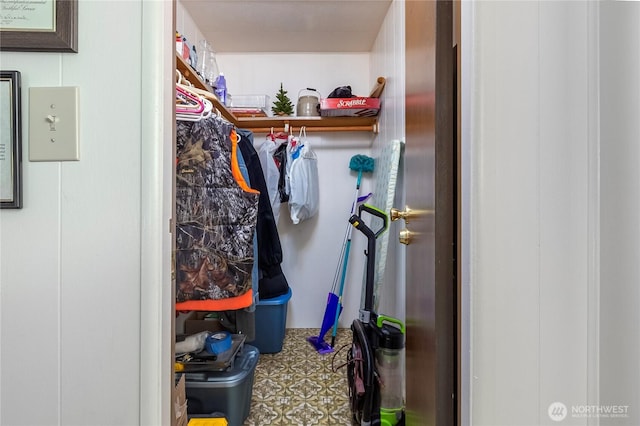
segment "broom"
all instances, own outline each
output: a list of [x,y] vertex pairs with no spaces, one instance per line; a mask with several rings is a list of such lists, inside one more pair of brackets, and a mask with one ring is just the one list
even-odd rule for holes
[[[307,339],[321,355],[332,352],[337,332],[338,319],[342,310],[342,298],[346,277],[348,261],[350,251],[352,227],[348,222],[341,254],[342,263],[338,265],[334,279],[332,290],[329,294],[321,328],[318,336],[310,336]],[[351,158],[349,168],[358,173],[356,184],[354,199],[351,208],[350,216],[356,212],[358,204],[369,198],[372,194],[360,197],[360,187],[363,173],[369,173],[374,171],[374,159],[365,155],[356,155]],[[333,324],[332,338],[331,345],[324,341],[324,337]],[[337,286],[338,278],[340,276],[340,284],[337,296],[335,292]]]

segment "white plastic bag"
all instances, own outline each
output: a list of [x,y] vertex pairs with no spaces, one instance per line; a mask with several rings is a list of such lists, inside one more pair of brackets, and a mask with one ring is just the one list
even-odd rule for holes
[[[289,206],[291,219],[294,224],[298,224],[302,221],[310,218],[317,214],[319,206],[319,183],[317,157],[311,148],[308,141],[301,136],[296,146],[292,150],[292,155],[291,167],[289,171],[290,193]],[[304,132],[303,128],[300,135]]]
[[278,223],[281,202],[278,188],[278,184],[280,176],[280,172],[274,160],[273,155],[278,147],[277,139],[273,133],[267,135],[267,136],[262,144],[259,148],[258,153],[266,184],[275,222]]
[[187,336],[185,340],[175,343],[175,353],[178,354],[189,353],[193,352],[194,353],[202,351],[204,348],[206,339],[210,333],[209,331],[205,331]]

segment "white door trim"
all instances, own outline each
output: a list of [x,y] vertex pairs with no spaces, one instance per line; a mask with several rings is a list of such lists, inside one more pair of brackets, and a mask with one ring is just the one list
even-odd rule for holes
[[470,287],[471,279],[471,186],[472,164],[472,132],[471,107],[473,103],[474,83],[473,79],[474,71],[473,51],[474,35],[474,2],[461,1],[461,31],[460,65],[461,83],[461,106],[460,181],[460,253],[459,268],[461,276],[460,313],[460,370],[459,389],[460,411],[459,425],[472,425],[471,394],[471,387],[472,349],[471,345],[472,325],[472,295]]
[[173,423],[171,406],[173,383],[172,371],[173,325],[173,294],[171,276],[171,259],[172,241],[169,222],[172,214],[173,144],[175,130],[172,91],[175,72],[173,39],[174,1],[142,1],[142,21],[141,93],[144,107],[141,112],[142,165],[141,170],[141,273],[140,364],[140,425],[169,425]]
[[[588,30],[587,46],[588,50],[587,76],[588,94],[588,172],[587,195],[588,261],[589,269],[587,273],[588,298],[587,307],[587,344],[587,403],[592,406],[599,406],[599,367],[600,359],[599,355],[600,339],[600,170],[600,27],[600,2],[589,2],[587,10]],[[593,426],[599,425],[599,417],[588,418],[588,425]]]

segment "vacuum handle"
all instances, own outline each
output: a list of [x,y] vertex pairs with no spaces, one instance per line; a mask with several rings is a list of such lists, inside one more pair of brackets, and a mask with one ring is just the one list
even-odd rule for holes
[[[375,276],[375,261],[376,239],[387,227],[387,217],[384,212],[376,208],[366,204],[361,204],[358,208],[358,215],[352,215],[349,220],[350,223],[367,237],[367,249],[365,253],[367,257],[366,270],[365,294],[364,303],[364,311],[373,312],[374,274]],[[383,222],[382,228],[375,233],[363,221],[360,216],[364,210],[375,216],[382,218]]]
[[374,237],[376,238],[380,235],[387,229],[388,223],[388,217],[385,212],[375,207],[368,204],[361,204],[358,208],[358,216],[362,216],[362,211],[365,211],[374,216],[381,218],[383,222],[383,224],[380,229],[374,232]]
[[367,238],[367,240],[375,240],[376,236],[374,232],[366,225],[359,215],[354,214],[349,218],[349,222],[358,230],[364,234]]
[[390,323],[398,325],[397,329],[398,328],[402,334],[405,334],[405,326],[403,322],[398,319],[391,317],[383,315],[378,315],[378,316],[376,320],[376,324],[378,328],[382,328],[383,325],[386,321],[386,323]]

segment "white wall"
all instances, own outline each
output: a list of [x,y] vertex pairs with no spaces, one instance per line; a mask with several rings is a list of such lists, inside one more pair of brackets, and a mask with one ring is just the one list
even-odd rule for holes
[[[376,136],[367,132],[321,133],[307,133],[308,139],[318,158],[320,185],[320,208],[316,217],[295,225],[290,220],[288,205],[281,205],[278,229],[283,251],[283,271],[292,289],[293,295],[288,307],[287,326],[294,328],[320,327],[326,304],[327,294],[331,290],[337,268],[341,265],[339,256],[348,222],[351,204],[355,189],[356,173],[349,170],[349,160],[356,154],[370,155],[372,142]],[[218,54],[218,64],[225,75],[230,94],[268,94],[272,102],[282,81],[293,103],[297,103],[298,94],[301,89],[308,87],[316,88],[324,97],[337,86],[350,84],[355,94],[369,91],[369,53],[348,54],[315,53],[311,54],[249,54]],[[353,238],[343,302],[344,310],[340,319],[340,327],[347,327],[358,314],[364,255],[363,239]],[[258,148],[264,142],[265,134],[254,134],[254,145]],[[370,189],[370,176],[364,176],[362,194]],[[294,129],[294,134],[299,135],[299,129]]]
[[[365,132],[308,133],[308,138],[318,157],[320,180],[320,210],[317,217],[294,226],[291,222],[286,204],[282,206],[278,225],[284,258],[282,266],[294,294],[288,306],[287,328],[320,328],[326,304],[327,294],[331,290],[336,272],[340,265],[340,252],[347,227],[350,209],[355,189],[356,173],[349,170],[349,159],[358,154],[374,156],[372,148],[392,138],[399,139],[403,136],[403,62],[395,50],[404,38],[392,33],[393,26],[404,20],[397,4],[390,11],[380,36],[372,53],[253,53],[217,54],[217,61],[221,71],[225,73],[229,94],[267,94],[273,102],[281,81],[294,105],[302,89],[313,86],[324,98],[337,86],[350,85],[354,94],[367,96],[377,76],[383,75],[390,79],[384,93],[381,120],[382,132],[378,135]],[[343,303],[344,309],[340,319],[339,327],[348,327],[358,315],[363,282],[366,240],[356,232],[353,236]],[[178,3],[176,26],[194,44],[203,37],[186,10]],[[370,192],[373,176],[364,175],[361,194]],[[259,147],[266,135],[255,134],[255,146]],[[396,299],[392,293],[390,303],[395,309]],[[390,274],[397,273],[395,268],[390,268]],[[208,40],[215,46],[216,40]],[[300,129],[293,129],[296,135]]]
[[640,425],[640,312],[637,305],[640,300],[640,265],[638,261],[640,257],[640,175],[638,167],[640,163],[640,120],[640,85],[637,78],[640,73],[640,31],[637,24],[640,20],[640,6],[633,2],[606,2],[601,4],[600,23],[601,120],[600,125],[601,138],[600,177],[601,189],[600,222],[601,242],[600,323],[600,403],[604,405],[628,405],[628,417],[601,419],[600,425]]
[[[171,135],[162,133],[163,123],[157,122],[172,101],[161,100],[162,90],[148,90],[152,82],[158,82],[163,66],[158,66],[165,25],[171,25],[171,8],[162,3],[94,1],[79,3],[79,54],[0,52],[2,69],[14,69],[22,72],[22,103],[24,206],[22,210],[0,210],[0,425],[123,425],[168,423],[170,379],[170,316],[164,320],[157,314],[161,306],[142,309],[149,297],[157,297],[169,283],[164,257],[168,257],[168,218],[167,203],[162,200],[164,180],[162,164],[171,164],[170,158],[162,159],[163,147],[170,147]],[[28,88],[42,86],[80,86],[80,162],[28,162],[29,133]],[[155,23],[149,27],[146,19],[153,10]],[[148,132],[149,121],[155,121],[154,135]],[[145,200],[157,196],[150,210]],[[145,236],[156,245],[150,252]],[[148,328],[150,316],[154,316],[152,330]],[[163,80],[164,87],[170,87],[171,80]]]
[[[405,6],[404,1],[394,1],[390,7],[371,52],[371,77],[385,76],[387,80],[383,94],[384,107],[379,115],[380,133],[374,142],[372,156],[377,159],[384,145],[393,140],[404,140],[405,136],[405,22],[404,18]],[[398,318],[404,321],[405,315],[405,247],[398,242],[399,231],[403,226],[402,220],[389,223],[388,236],[388,247],[385,274],[379,294],[379,303],[378,312]],[[394,207],[400,208],[404,207],[404,163],[401,156]]]
[[[597,332],[590,319],[596,315],[590,298],[599,279],[592,266],[592,250],[597,246],[590,219],[598,207],[598,189],[591,185],[598,170],[591,167],[590,153],[597,152],[597,136],[591,135],[597,68],[590,60],[597,45],[592,42],[595,32],[589,2],[476,2],[462,6],[471,16],[471,45],[463,47],[471,59],[473,75],[468,73],[470,112],[467,123],[470,137],[462,148],[469,151],[470,187],[464,189],[470,215],[468,226],[470,266],[464,284],[465,294],[471,305],[470,339],[471,401],[469,419],[473,425],[531,425],[554,424],[546,411],[552,402],[563,402],[567,407],[590,403],[597,372],[590,360],[594,352],[593,340]],[[588,419],[569,417],[562,424],[587,424]]]

